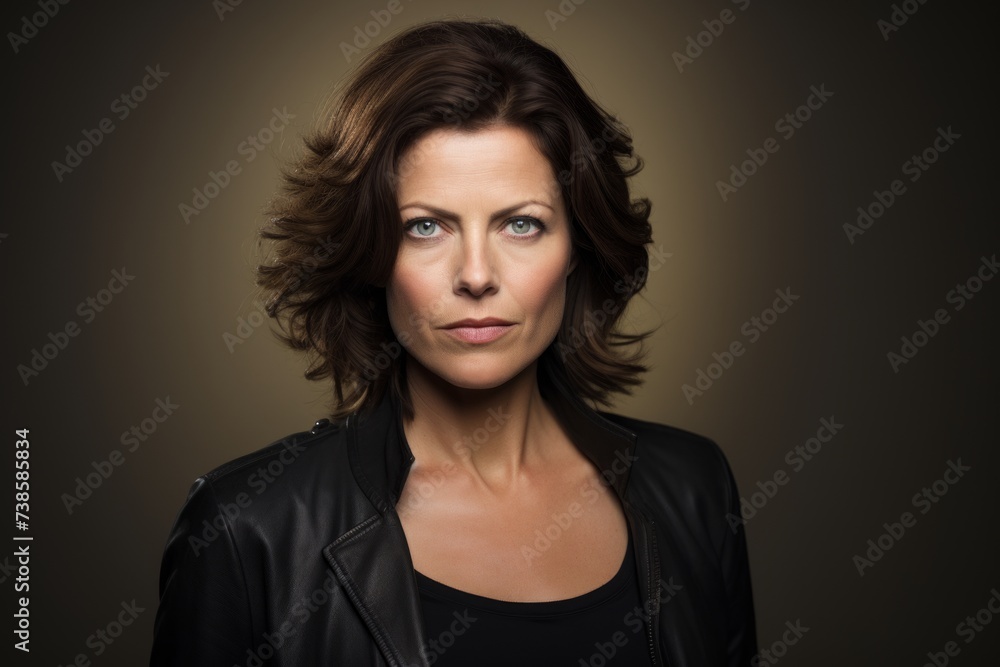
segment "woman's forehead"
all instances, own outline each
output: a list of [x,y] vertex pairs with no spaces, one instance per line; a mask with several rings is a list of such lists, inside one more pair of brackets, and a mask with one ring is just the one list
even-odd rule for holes
[[509,197],[515,190],[523,199],[533,199],[553,205],[553,191],[558,195],[558,190],[546,186],[556,178],[547,158],[538,151],[527,132],[521,129],[504,127],[467,132],[442,130],[431,133],[416,142],[405,152],[401,161],[397,192],[402,206],[415,197],[447,198],[470,189],[487,193],[501,193]]

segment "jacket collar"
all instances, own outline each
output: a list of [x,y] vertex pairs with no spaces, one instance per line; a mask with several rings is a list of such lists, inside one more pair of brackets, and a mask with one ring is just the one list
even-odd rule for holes
[[[366,515],[356,515],[356,523],[323,549],[323,556],[334,572],[343,590],[357,610],[388,665],[395,667],[428,667],[430,663],[423,650],[424,634],[420,599],[406,538],[394,507],[414,459],[403,432],[401,407],[388,393],[370,414],[351,414],[345,425],[351,472],[376,512]],[[624,502],[637,438],[635,433],[613,422],[572,395],[565,382],[546,376],[540,365],[539,389],[562,423],[572,441],[598,468],[608,483]]]
[[[405,438],[401,406],[393,394],[387,390],[385,396],[371,413],[350,415],[347,426],[359,482],[374,506],[383,514],[397,502],[415,458]],[[624,502],[637,440],[635,433],[608,419],[603,413],[592,408],[571,392],[565,381],[546,372],[540,363],[538,372],[539,392],[551,407],[572,441],[595,466],[617,495]]]

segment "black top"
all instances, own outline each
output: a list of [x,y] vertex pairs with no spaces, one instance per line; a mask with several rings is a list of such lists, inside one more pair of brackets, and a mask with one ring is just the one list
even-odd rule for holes
[[424,618],[425,638],[423,649],[429,663],[435,667],[501,666],[588,667],[594,665],[640,667],[651,664],[642,599],[637,579],[633,541],[630,530],[625,559],[613,578],[598,588],[573,598],[542,602],[509,602],[477,595],[453,588],[415,571]]

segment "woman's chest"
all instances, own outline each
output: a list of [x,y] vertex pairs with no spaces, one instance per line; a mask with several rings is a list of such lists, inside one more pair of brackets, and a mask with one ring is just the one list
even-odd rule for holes
[[405,488],[399,506],[407,509],[399,513],[414,569],[428,577],[459,590],[494,599],[525,602],[567,599],[593,590],[609,581],[621,567],[627,548],[628,525],[617,495],[595,478],[493,503],[486,497],[443,486],[420,498],[419,505],[412,502],[421,487],[419,480]]

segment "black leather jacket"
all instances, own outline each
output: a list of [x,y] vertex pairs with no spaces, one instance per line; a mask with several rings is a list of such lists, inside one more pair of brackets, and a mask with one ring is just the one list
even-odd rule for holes
[[[427,666],[419,595],[408,548],[395,507],[414,457],[401,436],[401,412],[389,394],[371,414],[354,414],[338,425],[320,419],[311,431],[297,433],[219,467],[195,480],[171,530],[162,560],[151,662],[152,667],[258,667],[262,664],[287,667]],[[653,665],[672,667],[747,666],[758,649],[744,528],[740,523],[739,493],[725,455],[712,440],[672,427],[593,410],[568,392],[563,383],[539,374],[540,390],[577,446],[595,464],[620,497],[636,547],[638,575],[646,600],[641,616]]]

